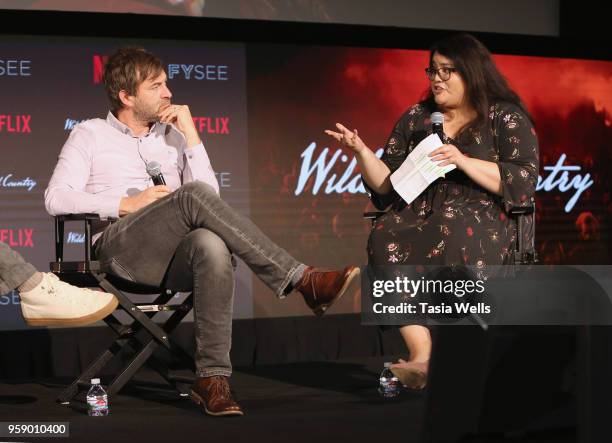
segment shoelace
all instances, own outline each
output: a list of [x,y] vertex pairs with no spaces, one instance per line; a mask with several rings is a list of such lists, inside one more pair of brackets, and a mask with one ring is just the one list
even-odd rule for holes
[[304,281],[299,285],[302,287],[310,287],[312,294],[313,298],[315,301],[318,299],[316,291],[316,282],[321,278],[322,272],[327,272],[324,270],[313,270],[305,275],[304,276]]
[[54,281],[59,281],[59,279],[56,275],[52,274],[51,274],[47,277],[52,280],[51,281],[49,285],[45,288],[45,286],[42,286],[43,289],[47,289],[46,290],[49,295],[57,296],[54,285]]
[[[44,286],[41,287],[47,291],[48,295],[57,297],[58,295],[56,290],[56,286],[60,286],[60,291],[62,285],[67,285],[67,283],[61,281],[57,275],[53,274],[49,274],[48,277],[50,281],[46,287]],[[81,298],[69,297],[65,297],[65,301],[66,300],[71,304],[76,304],[84,302]]]

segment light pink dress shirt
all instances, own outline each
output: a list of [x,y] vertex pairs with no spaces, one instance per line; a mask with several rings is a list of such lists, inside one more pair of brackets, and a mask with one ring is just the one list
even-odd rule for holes
[[45,206],[50,215],[57,215],[75,213],[97,213],[102,218],[118,218],[120,198],[133,195],[153,185],[145,167],[148,162],[156,161],[162,165],[162,173],[168,187],[174,191],[184,183],[197,180],[210,184],[219,194],[219,187],[207,153],[202,143],[189,149],[181,132],[171,125],[159,123],[154,124],[148,133],[140,137],[134,136],[131,129],[109,112],[106,119],[91,119],[76,125],[62,149],[56,166],[45,193]]

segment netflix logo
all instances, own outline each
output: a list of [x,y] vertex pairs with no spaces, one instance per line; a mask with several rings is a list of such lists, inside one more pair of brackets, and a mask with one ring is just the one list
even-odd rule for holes
[[229,129],[230,117],[192,117],[196,128],[201,134],[221,134],[223,135],[230,134],[230,127]]
[[31,115],[20,115],[0,114],[0,132],[13,133],[31,133],[30,123],[31,119]]
[[11,247],[34,247],[34,229],[30,228],[20,228],[16,229],[12,228],[0,228],[0,241],[6,244]]
[[109,57],[108,55],[99,55],[95,54],[93,57],[93,84],[99,84],[103,82],[103,77],[104,67]]

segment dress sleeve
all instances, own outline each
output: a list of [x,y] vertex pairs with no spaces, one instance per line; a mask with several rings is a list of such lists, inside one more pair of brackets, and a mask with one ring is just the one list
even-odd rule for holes
[[534,204],[535,190],[538,178],[539,152],[538,142],[535,130],[530,120],[518,106],[510,105],[498,108],[495,126],[497,138],[499,157],[498,165],[500,173],[502,189],[502,201],[507,212],[514,206],[522,207]]
[[[387,165],[392,173],[398,169],[408,154],[409,142],[415,123],[415,116],[419,113],[420,105],[415,105],[400,117],[393,129],[386,142],[381,160]],[[385,209],[398,198],[397,193],[393,190],[386,194],[380,194],[371,189],[363,179],[362,180],[364,185],[372,202],[377,209],[381,210]]]

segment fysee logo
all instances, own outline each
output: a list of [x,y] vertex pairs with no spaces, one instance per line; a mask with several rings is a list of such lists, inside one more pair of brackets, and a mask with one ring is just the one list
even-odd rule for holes
[[[176,77],[181,77],[187,80],[193,79],[198,80],[224,81],[229,80],[229,68],[227,65],[177,64],[169,64],[167,70],[168,79],[173,79]],[[103,78],[104,66],[108,60],[109,56],[93,54],[93,84],[99,84],[103,82]]]
[[104,67],[109,57],[108,55],[101,55],[93,54],[93,84],[99,84],[103,82],[103,77]]
[[0,59],[0,77],[6,76],[9,77],[27,77],[31,76],[31,60],[8,60]]
[[0,114],[0,132],[17,133],[31,133],[30,123],[31,121],[31,115],[20,115]]
[[20,300],[19,295],[16,291],[12,291],[8,293],[0,296],[0,306],[14,305],[18,305],[20,304]]
[[190,64],[168,64],[167,74],[169,79],[173,79],[176,77],[181,77],[187,80],[193,79],[196,80],[216,80],[225,81],[229,79],[229,67],[226,65],[212,65]]

